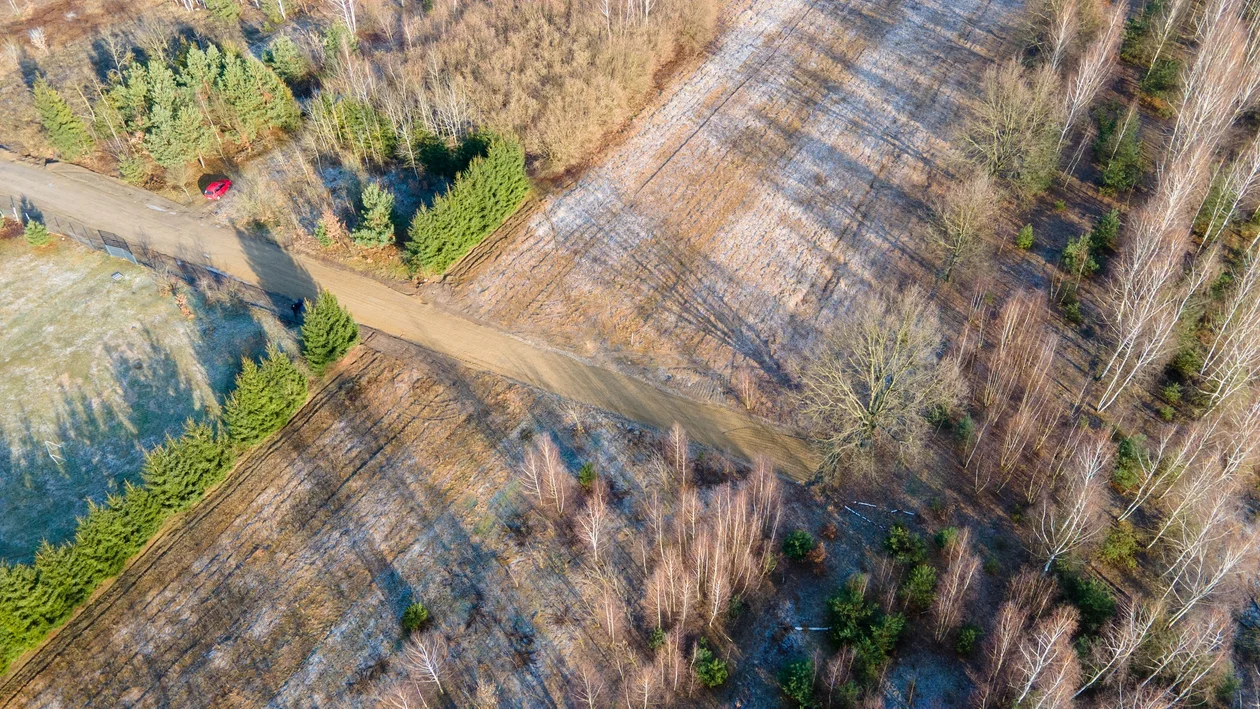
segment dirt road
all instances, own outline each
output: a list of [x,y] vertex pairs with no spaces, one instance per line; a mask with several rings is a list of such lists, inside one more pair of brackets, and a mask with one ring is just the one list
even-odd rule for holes
[[119,236],[136,252],[146,249],[217,270],[272,292],[296,299],[314,295],[320,287],[334,292],[362,324],[451,357],[476,370],[489,372],[657,427],[667,427],[677,420],[685,425],[694,440],[747,457],[758,454],[770,455],[780,470],[802,479],[814,470],[816,459],[804,441],[740,412],[683,398],[631,377],[596,366],[563,352],[545,349],[447,311],[364,276],[286,252],[271,242],[252,238],[203,222],[183,206],[72,165],[56,164],[42,167],[0,157],[0,194]]

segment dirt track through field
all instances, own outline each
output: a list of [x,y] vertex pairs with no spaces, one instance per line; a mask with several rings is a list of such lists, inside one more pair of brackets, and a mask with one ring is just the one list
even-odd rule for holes
[[149,250],[212,268],[288,298],[312,297],[319,287],[333,291],[361,323],[451,357],[476,370],[491,372],[661,429],[681,421],[696,441],[746,457],[769,455],[781,471],[805,479],[816,467],[816,457],[805,441],[741,412],[681,397],[640,380],[481,325],[367,277],[282,250],[272,242],[240,235],[229,229],[213,227],[196,218],[180,205],[71,165],[34,166],[0,157],[0,195],[9,194],[17,204],[25,200],[35,207],[122,237],[133,251]]
[[460,283],[443,295],[479,316],[593,357],[600,357],[713,400],[729,400],[733,367],[754,369],[770,393],[790,378],[812,344],[845,310],[852,295],[874,286],[934,279],[933,266],[925,257],[926,203],[978,77],[1010,36],[1020,2],[1013,0],[746,0],[734,2],[726,33],[705,62],[634,125],[632,135],[566,190],[542,202],[532,216],[460,269]]

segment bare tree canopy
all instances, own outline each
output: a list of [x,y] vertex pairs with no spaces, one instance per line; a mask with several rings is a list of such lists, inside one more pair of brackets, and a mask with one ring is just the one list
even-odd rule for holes
[[802,410],[815,426],[815,432],[827,455],[826,467],[833,471],[845,463],[858,472],[869,472],[881,453],[905,459],[919,452],[927,424],[925,416],[934,406],[954,406],[961,398],[962,384],[954,361],[942,360],[943,336],[937,308],[920,288],[913,287],[888,298],[872,297],[854,304],[849,316],[837,329],[830,342],[803,374]]

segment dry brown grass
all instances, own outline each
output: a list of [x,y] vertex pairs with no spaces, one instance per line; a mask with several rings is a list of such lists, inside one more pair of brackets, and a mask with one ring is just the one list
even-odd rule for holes
[[644,103],[659,73],[669,62],[695,53],[715,36],[717,0],[660,0],[646,19],[640,9],[627,12],[610,0],[610,18],[602,15],[603,0],[546,0],[524,4],[507,0],[483,0],[469,3],[436,3],[432,12],[401,20],[406,73],[426,77],[431,90],[452,87],[468,96],[480,114],[480,124],[519,135],[542,175],[558,175],[598,149],[608,133],[622,124]]

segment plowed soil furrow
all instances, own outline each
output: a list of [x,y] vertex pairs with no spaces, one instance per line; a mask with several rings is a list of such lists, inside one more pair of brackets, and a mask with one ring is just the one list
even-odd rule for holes
[[853,292],[876,284],[931,278],[920,233],[927,227],[925,204],[975,82],[1016,20],[1017,0],[839,2],[824,0],[752,0],[731,10],[730,30],[699,69],[637,122],[632,137],[607,155],[572,187],[546,200],[503,241],[497,255],[482,260],[453,287],[452,295],[481,316],[521,332],[608,358],[709,391],[722,392],[732,365],[754,365],[771,381],[784,381],[819,334],[842,313]]

